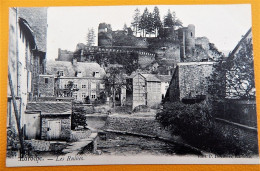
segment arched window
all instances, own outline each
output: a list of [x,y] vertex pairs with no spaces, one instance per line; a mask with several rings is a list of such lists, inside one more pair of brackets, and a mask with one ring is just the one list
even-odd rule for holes
[[191,31],[191,33],[191,38],[193,35]]

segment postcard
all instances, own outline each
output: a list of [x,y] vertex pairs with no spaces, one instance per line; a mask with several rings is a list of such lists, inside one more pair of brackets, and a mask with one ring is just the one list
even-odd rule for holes
[[140,164],[259,164],[256,98],[252,33],[251,4],[235,5],[150,5],[128,6],[15,7],[9,8],[8,88],[7,105],[7,130],[6,167],[37,166],[81,165]]

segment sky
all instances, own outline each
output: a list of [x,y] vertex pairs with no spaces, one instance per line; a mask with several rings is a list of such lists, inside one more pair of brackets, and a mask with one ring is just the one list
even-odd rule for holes
[[[97,31],[99,23],[105,22],[106,23],[111,24],[113,30],[118,30],[122,29],[125,22],[129,27],[133,19],[134,11],[138,7],[142,15],[146,6],[151,13],[153,11],[154,5],[143,5],[141,6],[103,6],[81,7],[48,7],[48,14],[47,47],[47,60],[53,60],[58,57],[58,48],[74,51],[78,43],[86,43],[86,36],[88,29],[93,28],[96,34],[96,46],[97,44]],[[251,5],[247,4],[239,5],[157,5],[160,11],[161,21],[167,13],[168,9],[175,12],[177,17],[183,22],[183,26],[187,26],[189,24],[195,24],[195,37],[207,37],[212,44],[213,42],[220,51],[232,51],[241,38],[248,30],[252,26],[251,13]]]

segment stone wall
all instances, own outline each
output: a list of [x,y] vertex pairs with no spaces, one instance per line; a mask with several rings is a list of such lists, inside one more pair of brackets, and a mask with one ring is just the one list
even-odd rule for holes
[[165,130],[155,119],[154,117],[139,117],[119,116],[109,116],[107,119],[104,129],[107,130],[119,131],[124,132],[136,134],[152,136],[156,137],[171,138],[173,138],[172,137],[169,131]]
[[[234,146],[234,148],[238,148],[240,150],[239,152],[243,154],[243,153],[248,154],[246,153],[253,154],[257,154],[258,152],[258,137],[257,128],[254,128],[245,126],[231,122],[230,122],[226,120],[216,118],[215,121],[216,123],[215,130],[218,135],[215,136],[217,136],[222,140],[223,146],[228,143],[232,143]],[[232,151],[231,148],[230,151]]]
[[71,129],[71,116],[53,116],[49,117],[47,116],[43,116],[42,119],[42,126],[41,139],[46,140],[47,140],[48,123],[49,120],[54,120],[61,121],[61,131],[59,140],[68,140],[70,139]]
[[184,98],[194,98],[197,96],[203,95],[207,95],[208,87],[208,79],[212,72],[213,62],[203,62],[195,63],[197,62],[192,62],[190,63],[182,63],[178,64],[179,66],[178,71],[179,69],[179,73],[177,76],[179,80],[179,87],[180,101]]
[[33,151],[51,151],[50,145],[50,141],[36,140],[25,140],[25,142],[31,145]]
[[54,96],[54,89],[55,83],[54,76],[52,75],[40,75],[39,78],[38,93],[40,97],[50,97]]

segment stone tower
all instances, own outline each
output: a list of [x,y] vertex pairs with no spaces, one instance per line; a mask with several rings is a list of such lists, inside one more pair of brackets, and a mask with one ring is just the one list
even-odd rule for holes
[[112,46],[112,30],[110,24],[102,23],[100,23],[98,29],[98,46]]
[[189,58],[190,58],[194,55],[195,45],[195,26],[191,24],[189,24],[188,27],[184,27],[179,29],[178,32],[178,36],[180,43],[181,50],[180,48],[181,60],[183,61],[187,61],[184,59]]

